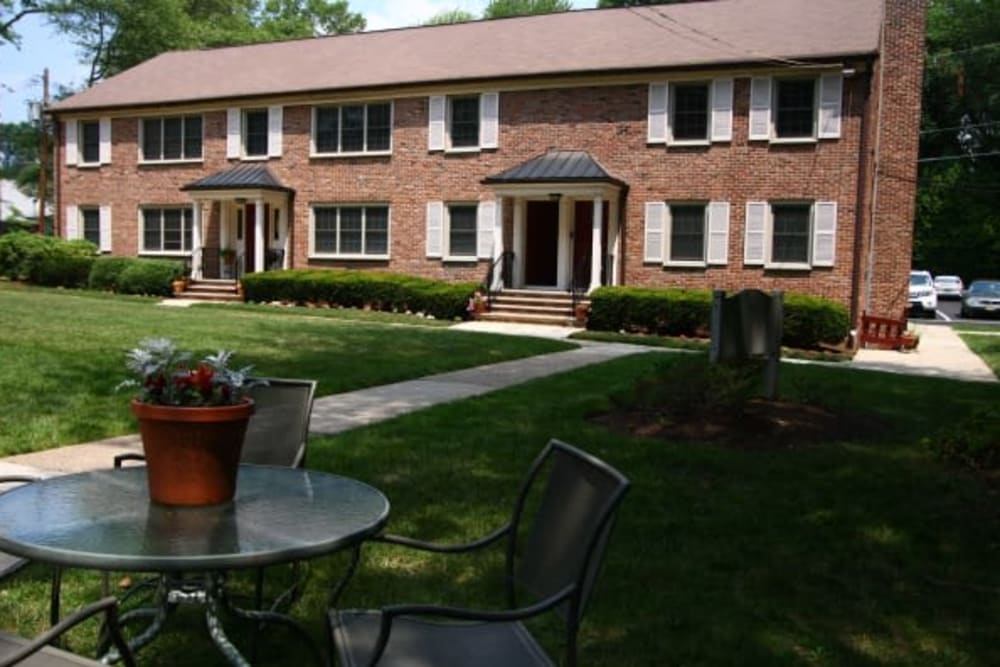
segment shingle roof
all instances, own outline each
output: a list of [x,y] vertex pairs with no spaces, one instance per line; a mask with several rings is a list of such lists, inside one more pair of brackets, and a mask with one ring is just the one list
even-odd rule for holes
[[579,182],[606,182],[622,184],[620,180],[613,177],[589,154],[583,151],[550,151],[483,180],[484,184],[525,183]]
[[240,164],[214,173],[180,187],[181,191],[257,189],[283,191],[293,190],[281,183],[265,165],[251,164]]
[[882,0],[716,0],[698,2],[573,12],[383,31],[204,50],[164,53],[52,106],[55,112],[174,103],[188,103],[260,96],[553,75],[643,71],[649,69],[778,62],[789,59],[831,59],[877,53]]

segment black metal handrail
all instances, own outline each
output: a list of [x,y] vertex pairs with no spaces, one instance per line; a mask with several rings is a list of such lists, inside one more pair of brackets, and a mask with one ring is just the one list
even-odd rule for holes
[[587,262],[581,262],[574,267],[573,275],[570,288],[572,305],[572,309],[575,314],[577,305],[582,301],[590,285],[585,283],[583,271],[588,268]]
[[245,272],[245,257],[243,253],[238,253],[235,260],[234,265],[234,273],[235,279],[238,283],[241,279]]
[[486,276],[483,282],[480,286],[480,292],[485,295],[488,309],[492,307],[496,292],[493,289],[494,279],[499,266],[502,287],[503,286],[508,286],[512,283],[511,276],[513,264],[514,252],[507,249],[489,265]]

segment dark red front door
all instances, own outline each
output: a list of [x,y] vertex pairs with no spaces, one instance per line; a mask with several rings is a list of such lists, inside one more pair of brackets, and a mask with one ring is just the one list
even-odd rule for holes
[[532,286],[555,286],[557,282],[558,245],[559,227],[559,202],[539,201],[528,201],[527,205],[526,224],[525,283]]

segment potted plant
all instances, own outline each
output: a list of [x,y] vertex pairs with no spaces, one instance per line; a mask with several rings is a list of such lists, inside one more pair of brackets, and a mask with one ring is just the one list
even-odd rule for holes
[[252,366],[234,369],[229,366],[233,353],[225,350],[205,357],[196,364],[191,364],[192,354],[178,349],[169,338],[152,338],[141,341],[140,346],[128,352],[126,366],[136,377],[120,383],[119,387],[137,387],[139,391],[131,403],[131,409],[138,419],[146,461],[150,496],[153,501],[169,505],[208,505],[230,501],[235,493],[237,469],[247,424],[254,411],[253,401],[245,395],[246,391],[260,382],[248,379]]
[[487,303],[481,292],[477,290],[469,300],[467,307],[467,311],[473,318],[478,319],[480,315],[487,311]]

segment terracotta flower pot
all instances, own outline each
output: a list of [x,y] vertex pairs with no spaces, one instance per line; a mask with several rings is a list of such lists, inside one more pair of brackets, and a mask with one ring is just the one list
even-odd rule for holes
[[235,493],[237,471],[247,424],[255,409],[252,399],[245,399],[239,404],[230,406],[180,407],[148,404],[133,400],[131,410],[138,418],[145,456],[150,499],[155,502],[167,505],[191,506],[219,504],[231,500]]

